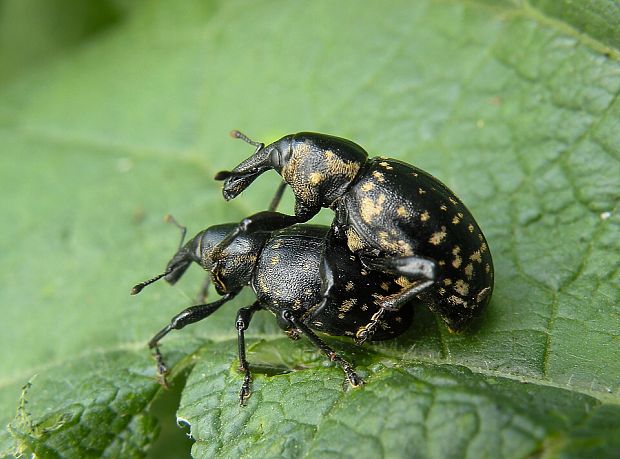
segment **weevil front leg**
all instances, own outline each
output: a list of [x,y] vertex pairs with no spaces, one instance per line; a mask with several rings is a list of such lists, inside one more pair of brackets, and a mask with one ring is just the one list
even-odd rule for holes
[[154,354],[157,364],[157,374],[159,382],[165,387],[167,387],[166,377],[168,370],[159,348],[159,343],[163,337],[173,330],[179,330],[192,323],[197,322],[207,317],[216,311],[222,305],[233,298],[239,292],[232,292],[225,295],[218,300],[214,302],[206,304],[201,304],[189,307],[185,309],[171,319],[170,323],[156,334],[148,343],[149,348],[154,350]]
[[208,296],[208,290],[211,283],[211,279],[210,275],[207,275],[204,280],[198,293],[196,298],[199,303],[204,303],[206,300]]

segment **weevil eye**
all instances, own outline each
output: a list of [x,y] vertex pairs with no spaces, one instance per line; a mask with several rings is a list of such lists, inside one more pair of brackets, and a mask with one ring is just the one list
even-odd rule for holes
[[276,147],[275,146],[271,149],[270,154],[270,160],[273,165],[274,169],[277,171],[281,170],[284,165],[284,163],[281,151]]
[[270,161],[274,170],[281,172],[282,168],[289,162],[292,152],[292,136],[287,136],[274,143],[268,146],[268,152],[270,156]]

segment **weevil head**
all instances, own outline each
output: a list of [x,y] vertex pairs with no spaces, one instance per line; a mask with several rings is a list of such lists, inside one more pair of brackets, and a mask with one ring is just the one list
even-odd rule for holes
[[181,278],[192,263],[196,263],[209,272],[219,294],[224,294],[238,291],[243,287],[248,284],[254,272],[258,256],[265,242],[270,236],[270,232],[263,232],[248,234],[241,234],[235,237],[221,251],[218,246],[237,226],[237,223],[230,223],[210,227],[200,232],[179,249],[168,263],[164,272],[148,280],[135,285],[131,290],[132,295],[138,294],[147,286],[163,278],[169,283],[173,285]]
[[204,267],[204,263],[202,259],[202,247],[204,235],[208,233],[209,229],[202,231],[192,238],[178,250],[168,263],[166,270],[169,273],[165,275],[165,280],[172,285],[173,285],[181,278],[192,262],[194,262]]
[[286,136],[271,144],[257,148],[253,156],[240,164],[230,172],[222,172],[215,178],[226,179],[223,189],[224,198],[228,200],[234,198],[244,190],[259,176],[266,171],[272,169],[278,172],[292,189],[295,195],[297,203],[308,209],[329,207],[333,201],[342,195],[356,178],[367,159],[367,153],[358,145],[348,140],[323,134],[305,132]]
[[267,232],[237,235],[223,250],[219,250],[219,245],[226,237],[232,231],[236,228],[237,224],[230,223],[210,227],[200,233],[184,247],[190,255],[191,259],[199,264],[210,274],[217,291],[221,294],[237,291],[249,283],[255,269],[258,255],[269,236]]
[[243,191],[257,178],[266,171],[273,169],[279,172],[285,159],[290,151],[291,140],[293,136],[286,136],[275,142],[266,146],[262,144],[251,141],[241,134],[246,142],[250,142],[257,147],[254,154],[249,158],[242,162],[231,171],[222,171],[215,175],[216,180],[224,180],[223,191],[223,195],[226,200],[230,200],[236,197]]

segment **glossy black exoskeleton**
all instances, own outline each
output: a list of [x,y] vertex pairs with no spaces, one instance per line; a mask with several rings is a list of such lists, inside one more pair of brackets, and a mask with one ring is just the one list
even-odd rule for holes
[[[359,329],[375,320],[379,323],[372,337],[373,340],[386,340],[402,334],[409,326],[412,320],[413,309],[410,304],[396,311],[387,311],[377,318],[381,308],[379,298],[400,293],[408,284],[407,280],[390,274],[375,273],[371,275],[349,251],[346,246],[324,247],[329,228],[324,226],[300,225],[274,232],[259,232],[237,235],[223,252],[213,250],[238,225],[230,223],[211,227],[201,232],[180,248],[167,265],[165,272],[134,287],[131,294],[139,293],[145,286],[163,278],[174,285],[193,261],[209,272],[217,292],[222,297],[214,302],[189,307],[174,317],[170,323],[150,340],[149,345],[154,350],[157,361],[158,374],[164,384],[167,370],[159,349],[159,341],[173,329],[180,329],[205,318],[238,294],[244,286],[250,285],[258,298],[253,304],[238,311],[236,322],[238,334],[240,369],[245,375],[240,394],[241,404],[249,396],[251,376],[245,354],[244,334],[254,313],[259,310],[268,310],[275,314],[279,325],[293,338],[304,335],[333,361],[342,367],[351,385],[356,386],[362,383],[350,364],[321,340],[313,330],[333,335],[355,336]],[[330,260],[332,269],[325,270],[321,263],[323,259]]]
[[[266,170],[275,169],[291,188],[295,196],[295,216],[270,211],[264,211],[244,219],[216,250],[223,250],[237,235],[260,231],[271,231],[310,220],[322,207],[334,209],[335,216],[326,244],[333,246],[346,245],[373,274],[378,272],[399,277],[408,282],[407,287],[395,294],[381,296],[382,312],[397,310],[413,298],[419,298],[441,317],[453,331],[461,331],[489,302],[493,291],[494,277],[491,254],[484,235],[470,212],[451,190],[433,176],[407,163],[383,157],[369,159],[364,149],[349,140],[322,134],[305,132],[286,136],[268,146],[253,141],[237,131],[232,135],[256,146],[255,153],[232,170],[218,173],[216,179],[225,180],[223,192],[226,201],[235,198]],[[369,338],[375,332],[378,322],[374,320],[356,332],[359,343]],[[325,260],[328,269],[335,266],[329,260]]]

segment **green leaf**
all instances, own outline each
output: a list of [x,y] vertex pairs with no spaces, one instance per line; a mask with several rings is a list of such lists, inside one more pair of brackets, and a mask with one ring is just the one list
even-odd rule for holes
[[[3,332],[0,336],[0,421],[9,428],[0,432],[0,457],[20,452],[46,457],[131,457],[188,455],[181,437],[153,447],[158,430],[156,418],[190,424],[194,455],[299,456],[480,457],[617,457],[620,453],[620,313],[620,212],[620,29],[616,27],[619,3],[610,1],[394,1],[388,7],[372,2],[151,2],[107,2],[64,18],[63,35],[46,36],[38,1],[30,0],[29,9],[7,1],[0,40],[0,76],[0,142],[3,159],[0,176]],[[267,174],[236,200],[226,204],[211,176],[247,157],[252,151],[226,136],[235,127],[264,142],[301,129],[328,132],[356,140],[373,155],[384,154],[413,163],[443,180],[464,200],[485,232],[496,263],[496,289],[489,309],[467,334],[451,335],[427,309],[420,309],[410,332],[396,340],[357,348],[339,339],[328,342],[356,364],[368,383],[362,388],[343,391],[342,374],[305,341],[289,342],[268,313],[257,315],[247,336],[254,373],[253,394],[245,408],[238,407],[235,310],[254,301],[248,291],[205,322],[165,337],[163,349],[181,396],[179,412],[152,409],[162,395],[145,342],[176,313],[193,302],[204,274],[194,268],[175,289],[156,284],[134,298],[128,296],[130,286],[161,271],[178,244],[178,231],[161,220],[169,211],[193,233],[210,225],[236,220],[266,207],[279,178]],[[22,56],[15,52],[29,27],[33,32]],[[316,221],[328,224],[333,215],[325,210]]]

